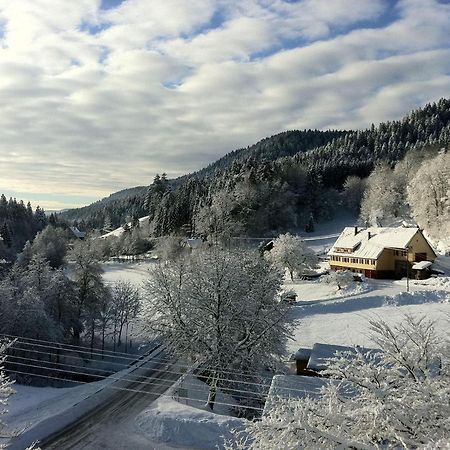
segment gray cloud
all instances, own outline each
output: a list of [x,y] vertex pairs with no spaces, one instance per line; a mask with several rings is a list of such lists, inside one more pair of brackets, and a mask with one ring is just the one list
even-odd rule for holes
[[[233,149],[251,144],[268,135],[291,128],[361,128],[380,121],[398,118],[411,109],[450,93],[450,54],[448,38],[450,6],[436,1],[401,0],[391,12],[390,2],[367,0],[285,2],[281,0],[205,1],[167,0],[163,2],[143,0],[127,0],[114,10],[102,11],[98,0],[76,1],[69,9],[66,2],[51,0],[0,1],[0,21],[5,29],[0,44],[0,189],[34,193],[58,194],[58,205],[64,195],[99,197],[121,188],[148,183],[157,172],[166,171],[171,177],[198,169]],[[377,20],[384,13],[395,18],[382,27],[377,26]],[[90,28],[100,27],[102,31],[88,32]],[[214,19],[220,11],[221,20]]]

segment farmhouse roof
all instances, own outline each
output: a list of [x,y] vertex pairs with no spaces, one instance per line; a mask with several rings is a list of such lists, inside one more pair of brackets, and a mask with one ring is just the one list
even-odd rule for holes
[[385,227],[373,227],[365,229],[359,229],[355,227],[347,227],[346,226],[327,255],[343,255],[342,251],[337,251],[337,249],[347,249],[346,255],[363,258],[376,259],[380,255],[384,248],[406,249],[410,241],[419,230],[415,227],[395,227],[391,228]]

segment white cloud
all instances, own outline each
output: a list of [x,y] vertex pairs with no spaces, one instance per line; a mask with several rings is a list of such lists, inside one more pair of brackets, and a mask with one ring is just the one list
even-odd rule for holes
[[[127,0],[116,8],[102,11],[98,0],[84,0],[68,3],[61,0],[0,0],[0,21],[6,30],[0,42],[0,190],[103,196],[117,189],[150,182],[156,172],[167,171],[172,177],[197,169],[235,148],[251,144],[263,137],[286,129],[318,127],[361,128],[375,122],[397,118],[416,106],[449,94],[450,57],[448,31],[450,24],[450,5],[430,0],[401,0],[392,11],[391,2],[374,0],[308,0],[293,2],[278,0],[195,0],[188,2],[181,0]],[[381,14],[389,15],[386,26],[380,26],[377,21]]]

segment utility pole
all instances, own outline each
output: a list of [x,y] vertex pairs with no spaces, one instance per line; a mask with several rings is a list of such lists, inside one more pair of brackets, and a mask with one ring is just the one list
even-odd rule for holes
[[406,284],[407,292],[409,292],[409,244],[407,247],[406,264]]

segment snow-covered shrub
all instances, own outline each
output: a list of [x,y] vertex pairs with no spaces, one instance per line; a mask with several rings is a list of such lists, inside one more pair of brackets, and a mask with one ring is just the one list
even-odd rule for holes
[[226,445],[227,448],[266,449],[282,448],[287,449],[311,448],[330,449],[342,448],[365,449],[377,449],[448,448],[447,443],[450,432],[450,360],[448,336],[438,336],[431,322],[423,318],[417,320],[407,316],[404,321],[393,328],[382,322],[370,322],[374,341],[382,351],[368,353],[357,348],[355,353],[343,353],[336,356],[325,373],[330,379],[318,398],[290,399],[278,399],[274,407],[258,422],[249,422],[247,429],[252,441],[246,437]]
[[297,297],[297,293],[294,290],[290,289],[288,290],[282,291],[280,295],[280,300],[283,301],[290,303],[295,303]]
[[336,286],[338,290],[348,287],[354,283],[354,275],[351,271],[345,270],[340,270],[336,271],[332,271],[328,274],[326,278],[326,282]]

